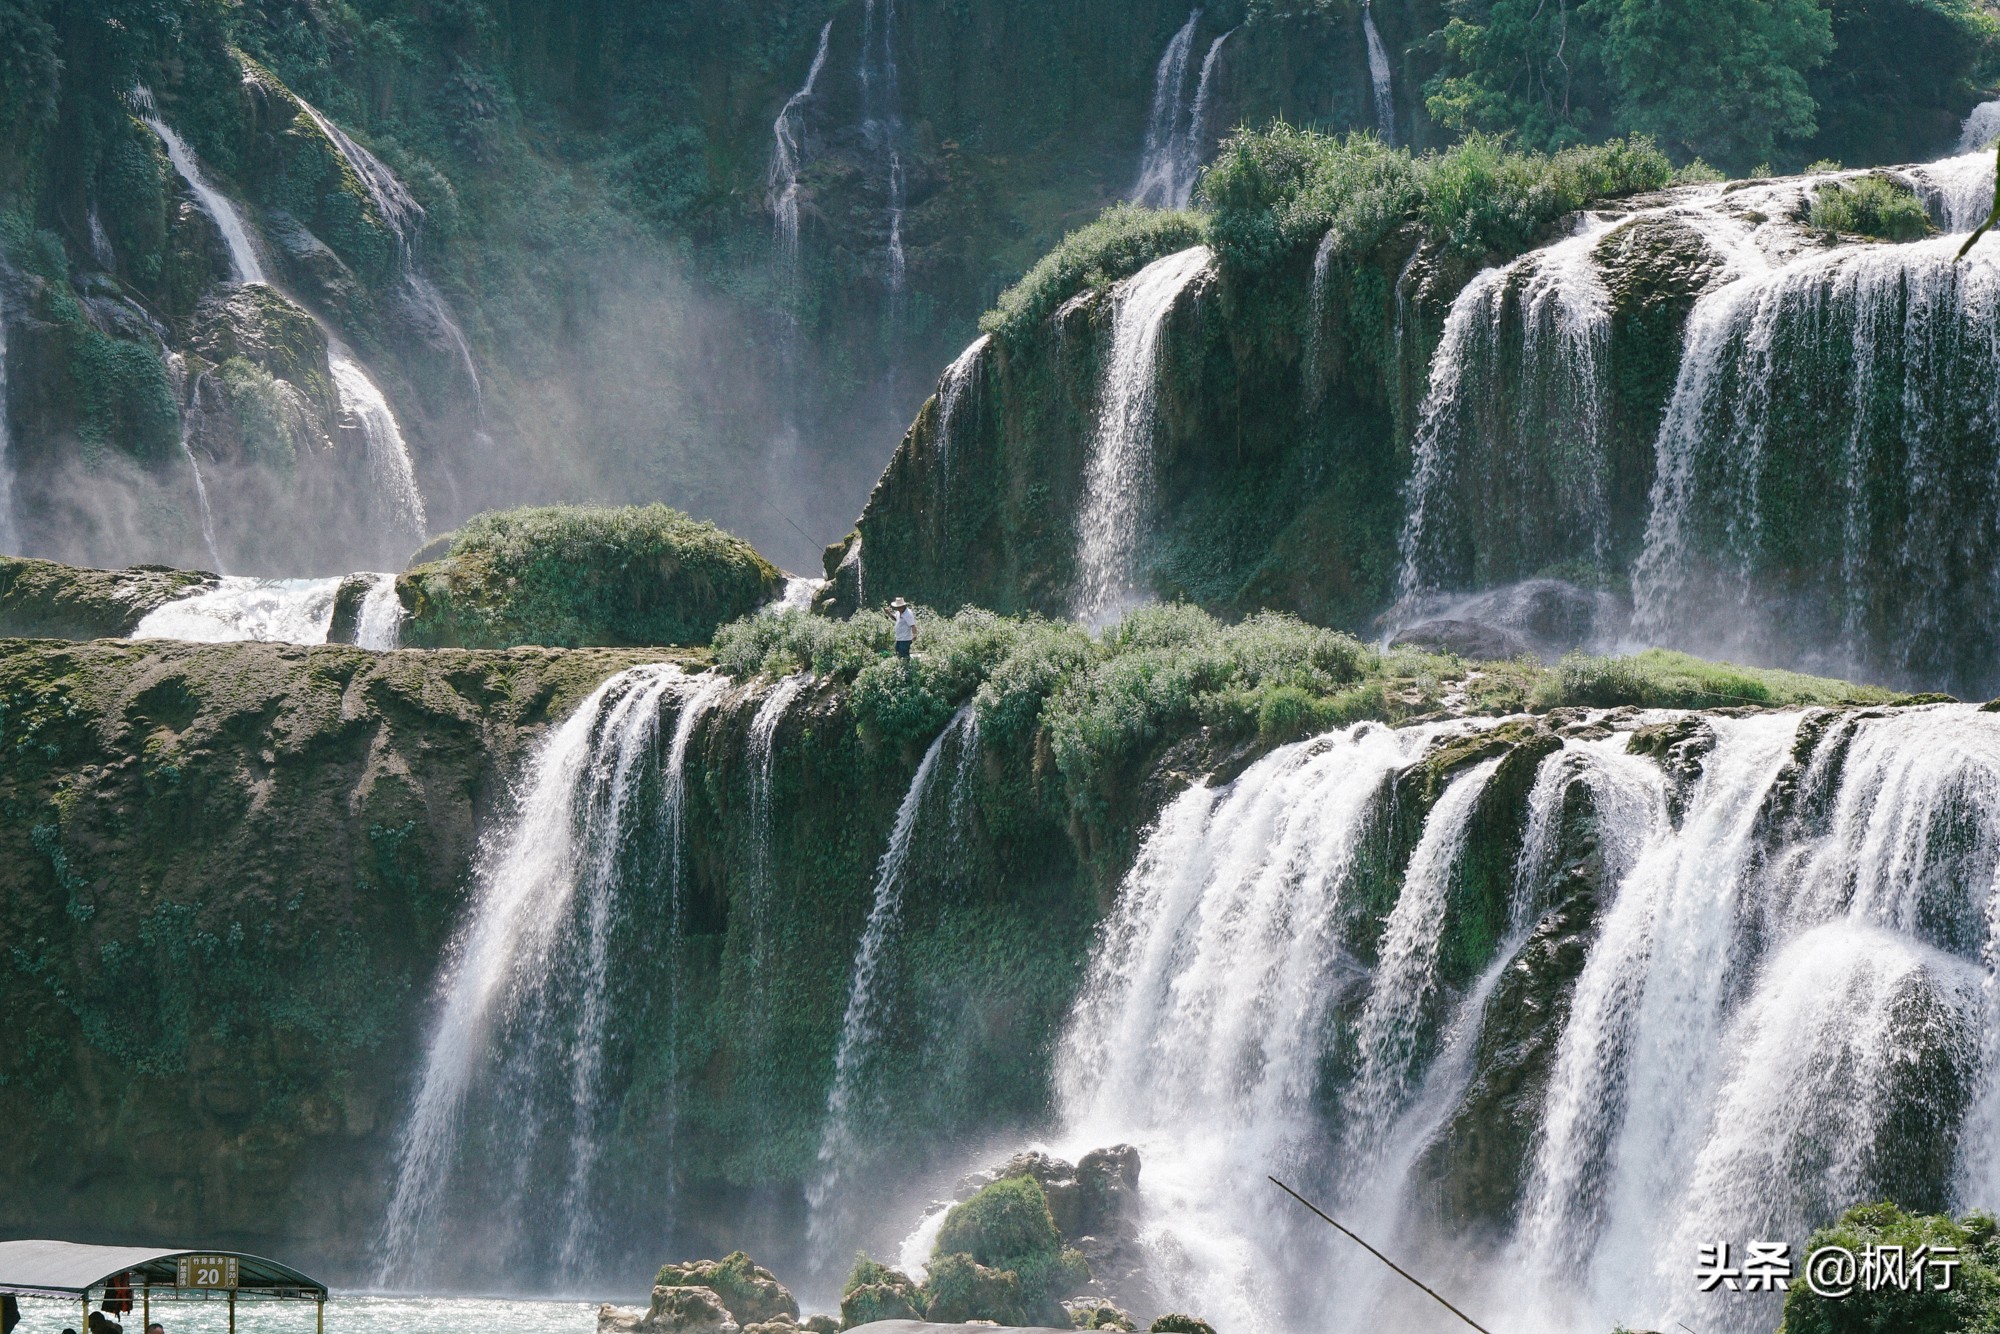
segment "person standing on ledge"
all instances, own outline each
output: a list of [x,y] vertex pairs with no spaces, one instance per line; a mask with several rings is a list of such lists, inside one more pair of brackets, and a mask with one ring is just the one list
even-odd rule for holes
[[890,602],[888,609],[892,615],[894,628],[894,646],[897,656],[907,662],[910,657],[916,632],[916,618],[913,610],[905,600],[899,597]]

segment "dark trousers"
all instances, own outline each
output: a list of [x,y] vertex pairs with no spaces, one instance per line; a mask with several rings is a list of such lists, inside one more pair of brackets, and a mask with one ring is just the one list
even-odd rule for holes
[[910,657],[913,644],[908,640],[897,640],[894,645],[897,656],[906,660]]

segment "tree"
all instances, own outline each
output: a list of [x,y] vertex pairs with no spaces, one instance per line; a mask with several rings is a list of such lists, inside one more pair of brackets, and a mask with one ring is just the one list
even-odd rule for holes
[[1601,57],[1615,94],[1618,128],[1650,135],[1672,148],[1741,168],[1768,160],[1780,140],[1805,138],[1815,131],[1816,106],[1806,76],[1826,59],[1833,46],[1831,15],[1819,0],[1588,0],[1588,10],[1601,26]]

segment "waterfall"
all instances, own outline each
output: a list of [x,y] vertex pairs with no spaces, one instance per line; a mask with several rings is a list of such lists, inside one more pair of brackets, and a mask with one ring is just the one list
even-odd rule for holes
[[473,391],[478,411],[483,412],[483,386],[466,336],[437,289],[422,272],[417,260],[417,247],[427,214],[393,171],[310,104],[298,98],[299,106],[336,148],[366,190],[378,215],[396,239],[401,281],[413,307],[423,316],[434,336],[453,350]]
[[1330,229],[1323,237],[1315,252],[1308,296],[1308,325],[1302,362],[1305,402],[1308,411],[1316,410],[1324,396],[1329,372],[1326,362],[1326,332],[1332,260],[1337,244],[1336,232]]
[[1185,90],[1194,37],[1204,10],[1198,6],[1170,41],[1157,66],[1152,103],[1138,177],[1130,198],[1151,207],[1167,208],[1180,207],[1185,197],[1180,194],[1180,175],[1186,136],[1183,129],[1189,109]]
[[1213,257],[1206,247],[1197,246],[1155,261],[1116,288],[1111,350],[1103,372],[1096,431],[1084,480],[1084,495],[1078,518],[1078,572],[1075,601],[1077,618],[1102,624],[1139,598],[1137,562],[1141,530],[1150,494],[1159,387],[1161,342],[1167,319],[1181,293],[1207,269]]
[[[329,363],[342,411],[361,434],[387,533],[423,539],[427,532],[424,505],[405,441],[382,391],[344,345],[328,331]],[[138,86],[131,95],[131,103],[166,148],[172,164],[224,238],[230,257],[234,280],[239,283],[269,283],[243,220],[233,203],[207,182],[187,145],[158,116],[149,90]],[[377,175],[394,186],[394,194],[385,193],[376,203],[401,239],[412,213],[420,218],[422,212],[385,167],[354,145],[358,158],[349,160],[372,191],[378,188]],[[307,111],[346,152],[347,139],[308,106]],[[363,171],[362,160],[374,165]]]
[[401,627],[406,614],[396,592],[396,576],[391,573],[375,573],[367,576],[370,581],[369,589],[362,601],[357,620],[355,642],[357,647],[378,651],[394,650],[400,646]]
[[[1400,1286],[1302,1212],[1250,1186],[1268,1170],[1291,1176],[1493,1328],[1588,1332],[1624,1326],[1760,1334],[1776,1325],[1782,1292],[1699,1297],[1690,1278],[1698,1245],[1804,1239],[1850,1204],[1889,1196],[1924,1210],[1985,1206],[2000,1187],[2000,1012],[1989,983],[2000,929],[1991,901],[2000,859],[2000,717],[1963,705],[1835,714],[1819,712],[1686,719],[1706,747],[1685,779],[1627,748],[1630,733],[1586,729],[1540,761],[1526,799],[1500,803],[1495,759],[1462,769],[1426,813],[1369,966],[1352,954],[1354,914],[1371,913],[1381,836],[1397,807],[1391,781],[1465,726],[1357,727],[1272,752],[1224,788],[1190,788],[1150,828],[1100,935],[1057,1056],[1061,1153],[1130,1141],[1144,1158],[1142,1244],[1164,1308],[1199,1306],[1215,1324],[1250,1334],[1309,1326],[1349,1334],[1428,1326]],[[1440,952],[1473,845],[1511,808],[1519,844],[1494,943],[1467,980],[1445,984]],[[1433,1207],[1449,1169],[1509,1181],[1489,1218]],[[1517,1155],[1494,1149],[1494,1088],[1515,1088],[1532,1132]],[[1524,1013],[1538,1030],[1546,1067],[1518,1065]]]
[[0,555],[18,555],[24,552],[18,526],[15,492],[16,477],[14,464],[8,389],[8,345],[6,313],[4,305],[0,305]]
[[406,442],[384,395],[344,345],[329,342],[329,363],[344,417],[363,437],[369,474],[381,507],[385,531],[409,538],[419,544],[428,536],[426,511]]
[[[672,665],[652,665],[614,675],[538,745],[511,818],[481,849],[473,898],[437,983],[436,1014],[398,1150],[395,1189],[378,1245],[378,1285],[434,1282],[450,1250],[445,1223],[472,1225],[507,1257],[544,1260],[566,1281],[591,1280],[588,1259],[602,1233],[594,1198],[598,1166],[617,1118],[617,1094],[606,1087],[611,1042],[629,1043],[635,1035],[611,1022],[610,1013],[627,963],[640,958],[678,978],[674,949],[679,929],[685,758],[694,730],[728,684],[713,676],[689,678]],[[657,755],[662,718],[672,708],[676,717],[665,757]],[[482,1188],[500,1194],[479,1204]]]
[[1396,112],[1394,103],[1392,66],[1388,53],[1373,19],[1371,0],[1363,0],[1362,17],[1373,96],[1379,131],[1383,144],[1394,145],[1396,141]]
[[1975,107],[1962,124],[1956,151],[1961,155],[1989,150],[2000,136],[2000,100],[1984,102]]
[[796,287],[800,257],[800,176],[805,164],[804,112],[806,104],[812,100],[828,55],[833,19],[829,19],[822,29],[805,82],[786,102],[773,123],[774,149],[768,173],[768,205],[773,215],[777,253],[782,265],[788,289]]
[[230,257],[233,280],[238,283],[262,283],[268,280],[242,217],[230,200],[208,182],[191,150],[175,131],[160,118],[149,90],[141,86],[134,89],[129,100],[142,120],[162,142],[173,166],[221,235]]
[[1357,1164],[1369,1161],[1402,1106],[1428,1007],[1438,987],[1437,970],[1452,873],[1464,849],[1473,814],[1500,761],[1489,758],[1453,781],[1432,812],[1404,875],[1402,890],[1386,922],[1368,997],[1357,1024],[1358,1069],[1347,1095],[1349,1121],[1344,1155]]
[[1703,296],[1690,318],[1679,375],[1661,428],[1644,547],[1632,572],[1638,627],[1644,635],[1703,651],[1854,675],[1883,674],[1935,688],[1984,691],[1993,681],[1989,660],[2000,647],[2000,611],[1988,594],[2000,560],[2000,407],[1992,390],[2000,371],[2000,269],[1989,246],[1958,262],[1959,239],[1945,237],[1905,245],[1847,245],[1739,279]]
[[897,33],[896,0],[865,0],[861,62],[858,71],[862,94],[863,138],[868,148],[882,164],[886,178],[884,218],[888,234],[886,246],[887,283],[892,296],[901,294],[906,280],[907,263],[902,233],[906,186],[901,155],[903,139],[899,73],[896,55]]
[[[1406,600],[1440,587],[1471,587],[1532,573],[1557,551],[1603,563],[1608,546],[1608,462],[1605,436],[1606,358],[1611,326],[1610,297],[1592,259],[1607,224],[1593,221],[1575,236],[1502,267],[1483,271],[1456,296],[1431,363],[1429,388],[1420,410],[1401,550],[1400,595]],[[1480,537],[1472,569],[1460,554],[1470,530]],[[1457,492],[1470,484],[1478,491],[1468,507]],[[1507,344],[1518,333],[1519,359],[1507,356]]]
[[991,335],[981,335],[948,366],[939,382],[935,434],[936,457],[932,470],[933,488],[931,520],[934,540],[941,546],[948,540],[947,520],[962,416],[969,403],[977,403],[984,372],[984,360],[992,345]]
[[1337,941],[1365,836],[1390,777],[1419,759],[1440,728],[1391,729],[1365,724],[1272,753],[1225,789],[1197,786],[1177,797],[1151,829],[1100,934],[1084,987],[1058,1051],[1056,1075],[1066,1150],[1127,1141],[1139,1147],[1145,1164],[1146,1250],[1165,1261],[1154,1273],[1166,1309],[1201,1309],[1217,1327],[1256,1332],[1285,1327],[1276,1290],[1257,1269],[1260,1239],[1282,1236],[1285,1216],[1249,1184],[1311,1156],[1322,1133],[1311,1103],[1322,1056],[1319,1036],[1351,966]]
[[1169,43],[1158,64],[1146,138],[1132,200],[1154,208],[1187,208],[1197,182],[1201,161],[1214,134],[1212,122],[1213,83],[1224,47],[1236,30],[1223,33],[1212,41],[1200,66],[1191,97],[1187,84],[1195,34],[1204,11],[1197,7]]
[[314,645],[327,643],[341,578],[267,580],[241,576],[224,578],[215,586],[159,606],[142,618],[131,634],[132,639],[169,639],[207,643],[254,641]]
[[820,590],[827,586],[829,580],[804,576],[786,575],[778,595],[760,609],[764,614],[778,614],[788,612],[810,612],[815,598]]
[[1188,118],[1188,135],[1184,147],[1181,192],[1177,207],[1185,207],[1192,195],[1201,162],[1208,144],[1215,136],[1213,124],[1213,84],[1224,48],[1237,29],[1231,29],[1213,39],[1201,65],[1194,99]]
[[865,1066],[872,1054],[883,1017],[878,990],[900,920],[904,872],[923,805],[947,744],[955,739],[969,751],[977,734],[976,715],[968,702],[927,749],[898,810],[887,847],[877,867],[871,907],[855,954],[818,1153],[820,1173],[808,1191],[811,1208],[810,1234],[816,1263],[827,1270],[844,1259],[854,1220],[853,1203],[842,1196],[864,1145],[857,1117],[863,1110]]
[[182,400],[179,439],[181,453],[189,466],[196,497],[200,528],[213,573],[226,573],[217,540],[213,510],[203,474],[193,447],[193,430],[197,416],[202,413],[200,388],[207,371],[199,372],[182,393],[186,360],[177,353],[166,352],[166,358],[178,395]]

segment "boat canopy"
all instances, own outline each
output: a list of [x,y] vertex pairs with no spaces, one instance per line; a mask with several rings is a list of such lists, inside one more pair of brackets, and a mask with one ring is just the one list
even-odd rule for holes
[[52,1240],[0,1241],[0,1291],[22,1295],[84,1297],[118,1279],[135,1291],[148,1289],[218,1291],[262,1298],[290,1298],[323,1302],[328,1294],[327,1286],[286,1265],[246,1253],[209,1249],[100,1246]]

